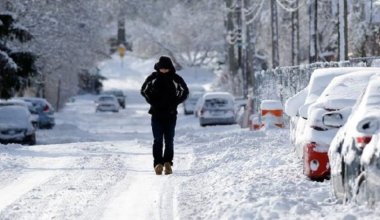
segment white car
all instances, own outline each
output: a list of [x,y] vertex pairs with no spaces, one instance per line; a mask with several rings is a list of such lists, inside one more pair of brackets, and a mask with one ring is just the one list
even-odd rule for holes
[[344,123],[351,111],[352,107],[363,91],[366,88],[371,77],[377,73],[376,71],[359,71],[337,76],[334,78],[315,102],[309,106],[308,117],[304,128],[303,147],[304,174],[313,179],[324,179],[329,177],[330,173],[328,156],[327,153],[331,142],[338,130],[338,127],[334,126],[325,126],[322,119],[324,114],[329,112],[342,110],[344,113],[344,120],[341,122]]
[[31,115],[29,111],[25,107],[21,106],[14,105],[12,106],[4,106],[0,107],[0,143],[4,144],[13,143],[19,143],[32,145],[36,144],[35,128],[32,124],[30,119]]
[[24,101],[20,99],[12,99],[8,100],[1,100],[0,103],[0,107],[3,106],[22,106],[29,110],[30,114],[31,114],[30,119],[32,123],[35,127],[38,127],[38,122],[39,116],[37,111],[34,106],[30,103]]
[[200,125],[202,126],[211,125],[234,124],[236,123],[236,120],[234,98],[230,93],[224,92],[211,92],[203,95],[199,102],[200,108],[198,113]]
[[204,92],[190,92],[189,96],[185,101],[183,104],[184,109],[184,113],[185,115],[192,114],[194,113],[197,101],[203,96]]
[[370,132],[364,132],[366,127],[371,128],[370,124],[366,124],[363,118],[369,117],[380,112],[380,75],[374,75],[368,80],[369,82],[365,91],[352,109],[352,114],[348,117],[346,125],[344,122],[344,116],[339,112],[334,112],[330,113],[324,117],[324,124],[331,126],[335,126],[344,125],[339,130],[330,145],[330,148],[328,153],[331,169],[331,182],[334,194],[339,199],[352,199],[358,190],[357,184],[357,180],[362,170],[360,163],[362,152],[371,141],[372,135],[366,133]]
[[96,112],[102,112],[106,111],[119,112],[120,108],[120,106],[117,98],[113,95],[100,95],[97,100],[96,103]]
[[378,109],[375,115],[370,115],[361,120],[358,125],[357,130],[368,137],[371,137],[371,139],[367,146],[364,149],[362,155],[360,159],[360,167],[361,165],[360,173],[356,176],[351,177],[356,179],[354,187],[355,191],[351,194],[357,193],[357,201],[362,202],[362,201],[366,202],[371,206],[380,201],[380,182],[378,181],[380,178],[380,95],[379,97],[379,102],[377,105]]
[[299,158],[303,158],[304,134],[306,123],[308,116],[308,112],[309,108],[318,98],[329,84],[334,77],[356,71],[367,70],[374,70],[372,71],[380,70],[379,68],[359,67],[345,67],[343,68],[329,68],[319,69],[315,70],[312,74],[308,85],[302,90],[294,96],[288,99],[285,104],[285,113],[291,117],[291,140],[295,146],[296,152]]

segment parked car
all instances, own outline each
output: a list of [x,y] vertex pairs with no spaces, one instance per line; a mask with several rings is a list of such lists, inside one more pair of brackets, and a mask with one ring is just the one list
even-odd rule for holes
[[38,115],[38,127],[40,128],[52,129],[55,125],[54,109],[50,103],[45,99],[44,98],[30,97],[21,97],[20,99],[28,103],[31,103],[33,106]]
[[194,114],[195,107],[198,100],[203,96],[204,92],[199,92],[195,91],[197,92],[190,92],[189,96],[185,101],[183,104],[184,109],[184,113],[185,115]]
[[114,89],[112,90],[108,90],[103,92],[104,95],[114,95],[117,99],[119,103],[120,107],[121,106],[124,110],[126,106],[126,97],[122,90]]
[[114,95],[100,95],[97,100],[96,103],[96,112],[102,112],[106,111],[119,112],[120,107],[119,103],[117,99]]
[[362,123],[362,119],[373,114],[378,114],[380,110],[380,76],[376,75],[371,77],[368,86],[363,94],[352,109],[352,113],[348,118],[346,123],[344,125],[344,115],[340,112],[333,112],[328,114],[323,117],[324,124],[327,126],[342,126],[332,141],[328,153],[331,169],[331,182],[334,194],[338,199],[349,200],[353,198],[357,193],[357,179],[362,172],[362,167],[360,163],[360,159],[363,151],[371,141],[372,135],[366,134],[370,132],[363,132],[363,129],[356,129],[359,127],[365,128],[365,126],[371,127],[370,126]]
[[332,140],[335,136],[339,128],[335,126],[325,126],[322,121],[323,115],[328,112],[341,110],[345,112],[345,117],[342,123],[344,123],[351,111],[351,109],[362,92],[368,84],[369,80],[377,72],[373,71],[359,71],[338,76],[334,78],[315,102],[309,107],[308,118],[304,129],[303,148],[303,154],[304,174],[308,176],[311,179],[322,180],[330,177],[330,167],[327,153]]
[[309,108],[318,98],[329,84],[334,77],[356,71],[367,70],[374,70],[372,71],[380,70],[379,68],[357,67],[344,67],[342,68],[329,68],[319,69],[315,70],[312,74],[309,82],[307,86],[302,90],[294,96],[288,99],[285,104],[285,113],[291,117],[291,127],[290,125],[291,133],[291,140],[295,146],[296,152],[298,157],[301,158],[303,157],[303,147],[305,142],[304,137],[304,133],[306,124],[308,117],[308,112]]
[[35,108],[32,104],[19,99],[13,99],[9,100],[4,100],[0,101],[0,107],[3,106],[14,106],[14,105],[18,106],[22,106],[29,110],[29,111],[31,115],[31,121],[33,125],[33,126],[38,127],[38,113]]
[[[368,138],[371,137],[371,140],[368,144],[364,149],[360,160],[361,172],[356,178],[353,194],[357,197],[357,201],[361,202],[367,202],[368,205],[373,206],[375,203],[380,201],[380,182],[378,181],[380,178],[380,104],[377,104],[377,111],[376,115],[370,115],[361,120],[358,124],[357,130],[361,133],[365,134]],[[378,98],[380,101],[380,94]],[[357,196],[354,194],[357,193]],[[380,89],[380,83],[379,86]]]
[[13,105],[11,106],[4,106],[0,107],[0,141],[2,144],[15,143],[19,143],[32,145],[36,144],[35,128],[32,124],[30,118],[31,116],[29,112],[26,108],[22,106]]
[[236,123],[236,119],[234,105],[235,107],[234,101],[234,97],[230,93],[224,92],[211,92],[203,95],[200,100],[200,109],[198,113],[199,117],[200,126],[213,125],[232,124]]

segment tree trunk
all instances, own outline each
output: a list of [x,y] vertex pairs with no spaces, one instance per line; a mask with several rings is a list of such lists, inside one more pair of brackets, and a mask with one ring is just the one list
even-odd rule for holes
[[[291,47],[292,55],[292,65],[298,65],[300,61],[299,54],[300,47],[299,36],[299,14],[298,9],[297,10],[292,12],[291,15],[291,19],[292,25],[291,23],[292,31],[291,29],[292,35],[291,41],[292,43],[292,49]],[[295,0],[294,5],[293,3],[293,8],[298,8],[299,5],[299,0]]]
[[272,46],[272,67],[275,68],[279,66],[279,48],[278,37],[279,39],[278,32],[278,23],[277,19],[278,19],[277,9],[277,5],[276,0],[271,0],[271,18]]
[[312,63],[316,62],[318,59],[318,37],[317,39],[318,31],[318,5],[317,0],[312,0],[310,4],[309,5],[309,14],[310,18],[309,23],[309,30],[310,34],[309,41],[309,62]]
[[339,15],[338,24],[338,29],[339,27],[338,36],[338,59],[339,61],[343,61],[348,59],[348,53],[347,34],[347,0],[339,0],[338,3],[338,17]]

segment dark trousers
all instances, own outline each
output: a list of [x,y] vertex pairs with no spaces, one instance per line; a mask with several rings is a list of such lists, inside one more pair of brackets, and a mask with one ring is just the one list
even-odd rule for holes
[[[170,116],[171,117],[160,118],[153,115],[151,120],[151,124],[154,138],[153,149],[154,167],[158,164],[163,164],[167,162],[173,164],[174,150],[174,143],[173,145],[174,140],[176,121],[176,115]],[[163,141],[165,141],[165,149],[163,153]]]

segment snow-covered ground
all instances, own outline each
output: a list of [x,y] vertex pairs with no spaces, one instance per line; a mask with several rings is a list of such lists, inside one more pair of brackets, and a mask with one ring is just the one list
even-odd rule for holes
[[[101,64],[102,72],[110,79],[104,84],[108,88],[121,88],[127,93],[127,108],[119,113],[95,113],[94,96],[78,96],[56,115],[57,126],[51,130],[38,131],[38,146],[0,145],[0,219],[348,219],[379,219],[380,211],[373,210],[353,204],[340,204],[332,197],[329,182],[311,182],[302,175],[302,167],[289,141],[289,133],[287,129],[255,132],[240,129],[237,125],[229,126],[200,127],[197,119],[192,116],[183,116],[181,108],[178,118],[175,141],[174,174],[169,176],[156,176],[153,171],[151,149],[152,137],[147,105],[139,94],[140,87],[144,79],[152,70],[155,60],[142,60],[127,55],[122,63],[118,57]],[[207,88],[214,78],[206,70],[183,70],[184,78],[191,84],[202,84]]]

